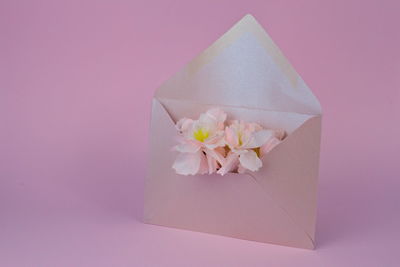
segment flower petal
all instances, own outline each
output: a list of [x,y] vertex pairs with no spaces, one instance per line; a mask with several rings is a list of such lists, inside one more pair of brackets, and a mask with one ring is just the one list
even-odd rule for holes
[[224,164],[226,160],[223,155],[218,152],[218,151],[213,149],[209,149],[205,148],[204,150],[206,154],[207,155],[213,158],[222,165]]
[[214,108],[207,111],[206,114],[213,118],[218,124],[218,129],[223,129],[224,127],[224,123],[227,117],[227,115],[225,112],[218,108]]
[[173,164],[172,168],[175,169],[176,173],[183,175],[193,175],[197,174],[200,170],[200,166],[202,159],[204,155],[200,150],[199,152],[193,153],[179,153],[174,163]]
[[239,163],[237,172],[240,174],[244,173],[248,170],[246,169],[240,164]]
[[252,134],[252,136],[247,144],[244,145],[243,148],[248,148],[248,149],[260,147],[266,143],[267,141],[275,136],[275,132],[272,130],[261,130]]
[[214,173],[217,169],[218,165],[216,160],[214,160],[216,159],[210,156],[211,155],[206,155],[208,168],[208,174],[210,174]]
[[212,116],[206,113],[202,113],[204,114],[201,114],[198,121],[195,121],[196,127],[205,128],[211,131],[216,131],[217,129],[217,120]]
[[234,130],[233,127],[226,127],[225,130],[225,142],[226,142],[228,146],[233,147],[237,147],[239,144],[239,140],[238,136]]
[[260,150],[261,156],[262,156],[268,153],[269,152],[276,146],[281,142],[278,138],[274,137],[273,137],[266,143],[262,146]]
[[239,161],[242,166],[246,169],[250,170],[251,171],[257,171],[261,166],[262,168],[262,161],[258,157],[255,151],[251,150],[249,150],[245,153],[242,153],[239,157]]
[[197,152],[200,148],[201,147],[193,142],[183,142],[185,143],[181,143],[175,146],[174,145],[174,150],[183,153],[193,153]]
[[225,133],[222,131],[221,131],[217,133],[212,137],[206,140],[205,140],[204,144],[207,148],[212,149],[214,149],[218,147],[223,147],[225,146],[225,142],[223,134]]
[[176,124],[176,127],[178,131],[182,132],[186,132],[188,129],[192,127],[193,121],[192,119],[184,118],[180,119]]
[[236,169],[239,163],[238,156],[239,158],[239,155],[235,153],[231,152],[229,152],[224,164],[221,167],[217,172],[218,174],[223,175]]
[[286,136],[286,134],[285,130],[281,129],[277,129],[279,130],[275,130],[275,137],[280,140],[283,140]]
[[198,152],[202,154],[200,156],[201,160],[199,170],[197,174],[205,174],[209,172],[209,167],[206,155],[201,151]]

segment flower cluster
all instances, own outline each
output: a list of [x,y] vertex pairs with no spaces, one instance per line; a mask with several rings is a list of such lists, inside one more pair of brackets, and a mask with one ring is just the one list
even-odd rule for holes
[[229,172],[243,173],[247,170],[252,171],[256,171],[263,166],[260,158],[274,148],[285,136],[285,132],[282,130],[265,129],[256,123],[249,123],[242,121],[233,120],[227,125],[225,124],[227,116],[222,110],[215,108],[201,114],[198,120],[183,118],[176,123],[176,127],[179,133],[179,144],[172,148],[180,153],[172,166],[178,174],[186,175],[205,174],[217,173],[223,175]]

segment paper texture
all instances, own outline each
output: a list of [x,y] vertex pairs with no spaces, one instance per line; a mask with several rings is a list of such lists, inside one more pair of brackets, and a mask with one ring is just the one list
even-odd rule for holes
[[[318,172],[321,123],[321,109],[318,101],[262,28],[251,15],[247,15],[217,41],[159,88],[153,100],[153,104],[150,137],[150,156],[146,183],[144,220],[148,223],[204,232],[257,241],[310,249],[314,248],[316,209],[316,196]],[[185,117],[196,118],[201,113],[214,106],[221,107],[228,115],[228,119],[240,119],[274,128],[284,128],[288,134],[285,140],[263,158],[263,166],[260,171],[249,174],[206,175],[184,176],[176,174],[171,166],[177,154],[170,149],[177,143],[174,138],[177,134],[174,124],[179,119]]]

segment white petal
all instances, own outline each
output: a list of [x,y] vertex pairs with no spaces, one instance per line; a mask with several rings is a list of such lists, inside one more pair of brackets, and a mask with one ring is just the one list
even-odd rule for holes
[[250,148],[248,149],[260,147],[265,144],[268,140],[274,137],[275,135],[274,131],[270,130],[261,130],[252,134],[252,136],[247,144],[245,144],[244,148]]
[[200,148],[201,147],[195,144],[190,142],[185,142],[187,143],[182,143],[175,146],[174,149],[175,150],[182,153],[193,153],[197,152]]
[[227,117],[227,114],[225,112],[218,108],[214,108],[207,111],[206,114],[210,116],[211,117],[216,120],[220,129],[223,129],[223,125]]
[[244,168],[249,170],[252,171],[256,171],[260,168],[262,167],[262,162],[258,157],[255,151],[251,150],[248,150],[247,152],[240,155],[239,158],[240,163]]
[[202,156],[204,157],[203,153],[200,150],[199,152],[193,153],[179,153],[174,163],[173,164],[172,168],[175,169],[176,173],[183,175],[194,175],[198,173],[200,169],[201,159],[202,161]]
[[205,146],[210,149],[214,149],[218,147],[223,147],[225,146],[225,142],[223,134],[225,133],[223,131],[216,133],[213,137],[206,139],[206,141],[204,143]]
[[196,126],[196,127],[205,128],[210,130],[214,130],[215,132],[218,123],[216,119],[213,117],[205,113],[204,115],[204,113],[200,115],[199,120],[195,122]]
[[184,118],[180,119],[176,124],[176,127],[178,131],[182,132],[186,132],[188,129],[192,127],[193,121],[192,119]]

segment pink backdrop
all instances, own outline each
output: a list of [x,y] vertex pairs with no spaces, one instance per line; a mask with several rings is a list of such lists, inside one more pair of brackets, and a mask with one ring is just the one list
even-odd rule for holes
[[[294,266],[397,266],[400,217],[399,210],[400,164],[399,160],[400,144],[400,61],[399,2],[378,0],[302,1],[151,1],[23,1],[1,0],[0,8],[0,266]],[[321,101],[324,112],[316,251],[296,249],[142,224],[143,188],[151,96],[156,87],[214,41],[246,13],[252,13],[266,29]]]

